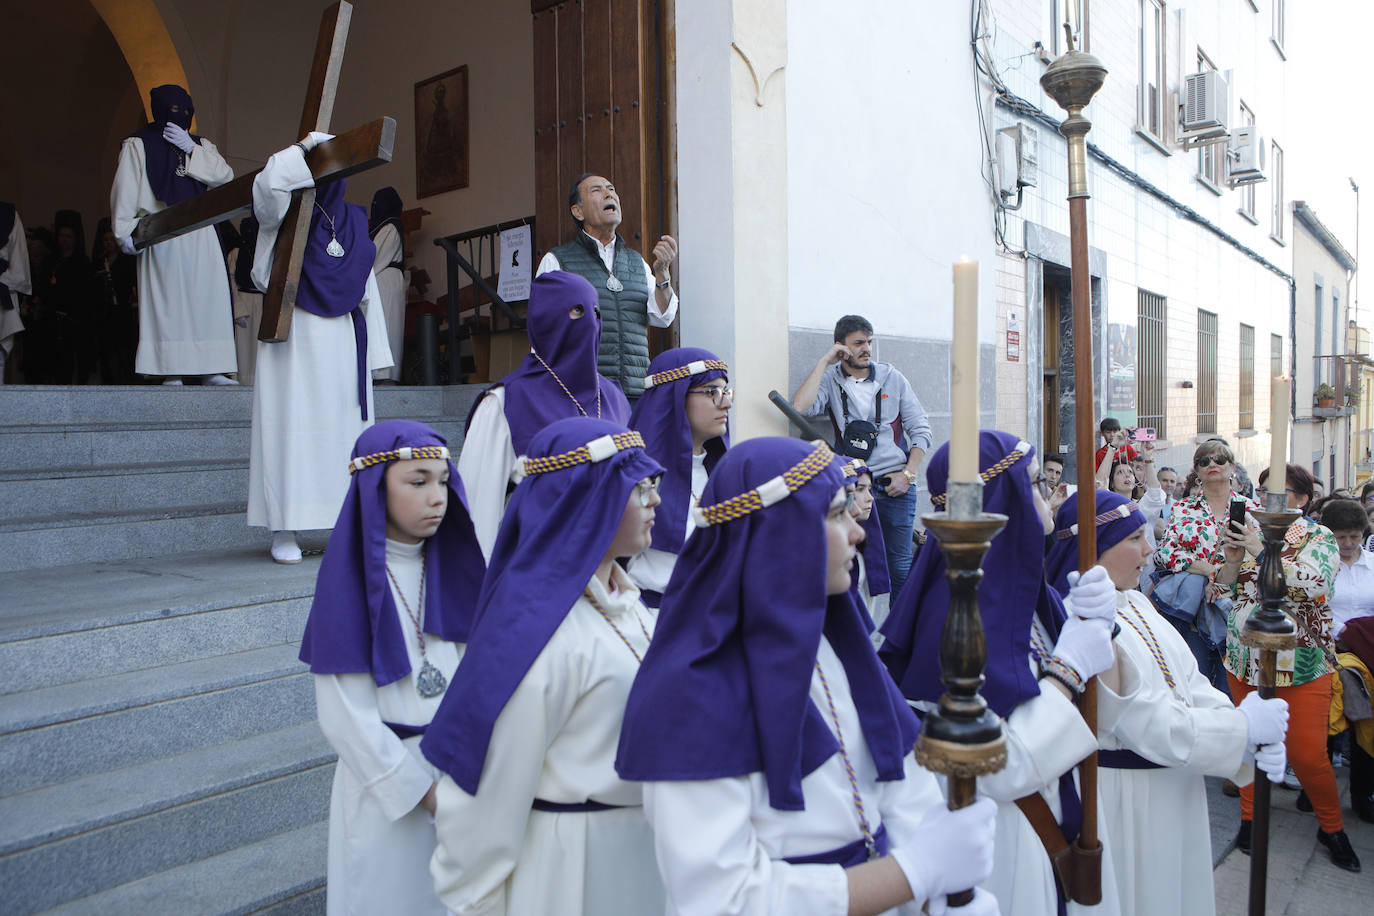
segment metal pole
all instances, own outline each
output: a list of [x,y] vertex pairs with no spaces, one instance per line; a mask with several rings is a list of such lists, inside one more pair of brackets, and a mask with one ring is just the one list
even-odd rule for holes
[[[1069,114],[1059,128],[1067,143],[1074,351],[1075,432],[1077,457],[1079,570],[1088,571],[1097,561],[1095,523],[1095,479],[1096,421],[1093,392],[1093,338],[1091,314],[1086,205],[1088,200],[1086,136],[1092,125],[1082,112],[1105,81],[1107,70],[1094,56],[1072,48],[1053,62],[1040,80],[1043,89]],[[1083,809],[1083,826],[1074,846],[1075,868],[1097,879],[1085,881],[1082,905],[1093,905],[1101,901],[1100,879],[1101,851],[1097,827],[1097,759],[1096,752],[1080,765],[1080,791]],[[1080,708],[1087,725],[1097,734],[1097,678],[1091,678],[1081,699]]]

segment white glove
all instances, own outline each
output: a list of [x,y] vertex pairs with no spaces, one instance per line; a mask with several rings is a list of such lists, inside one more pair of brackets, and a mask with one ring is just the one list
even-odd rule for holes
[[1115,655],[1112,643],[1112,624],[1110,620],[1098,619],[1086,619],[1076,616],[1070,616],[1064,625],[1053,650],[1052,655],[1073,669],[1085,681],[1111,668],[1115,661]]
[[163,139],[186,154],[190,154],[196,147],[187,130],[178,125],[169,123],[165,127],[162,135]]
[[321,143],[334,138],[334,135],[327,133],[316,131],[311,131],[299,143],[303,148],[303,153],[308,153]]
[[1069,593],[1064,602],[1068,614],[1087,619],[1101,619],[1113,621],[1116,613],[1117,599],[1117,590],[1105,568],[1097,565],[1081,576],[1077,571],[1068,572]]
[[918,826],[916,836],[901,847],[891,850],[890,855],[903,871],[916,901],[931,900],[962,890],[976,887],[990,876],[993,863],[993,848],[997,807],[991,799],[982,798],[955,812],[940,806],[927,813]]
[[1254,766],[1267,775],[1271,782],[1280,783],[1284,778],[1286,767],[1286,749],[1284,743],[1279,742],[1273,744],[1263,745],[1257,748],[1254,753]]
[[131,236],[119,239],[119,246],[121,251],[128,255],[135,255],[138,253]]
[[1244,714],[1247,721],[1247,742],[1251,748],[1273,744],[1282,744],[1285,740],[1289,716],[1288,705],[1285,700],[1278,698],[1264,699],[1256,692],[1250,692],[1241,702],[1238,708]]
[[950,911],[947,905],[947,898],[943,896],[929,899],[926,910],[929,916],[946,916],[950,914],[954,916],[1000,916],[1000,908],[996,897],[988,891],[978,888],[974,888],[974,895],[972,900],[964,906]]

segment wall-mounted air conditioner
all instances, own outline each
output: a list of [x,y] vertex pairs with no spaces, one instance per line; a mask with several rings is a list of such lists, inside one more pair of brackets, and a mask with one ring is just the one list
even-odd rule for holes
[[1232,133],[1227,145],[1227,183],[1233,186],[1267,180],[1264,174],[1265,162],[1265,142],[1254,126],[1237,127]]
[[1229,98],[1227,81],[1219,71],[1208,70],[1187,75],[1184,80],[1184,89],[1180,107],[1180,131],[1179,138],[1187,147],[1208,142],[1219,142],[1227,136],[1227,122]]

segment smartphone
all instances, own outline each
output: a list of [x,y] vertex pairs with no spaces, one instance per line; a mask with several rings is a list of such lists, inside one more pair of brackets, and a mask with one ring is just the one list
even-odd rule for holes
[[1140,427],[1134,429],[1131,437],[1133,441],[1155,441],[1157,437],[1156,429],[1152,427]]
[[1246,501],[1242,498],[1233,498],[1229,506],[1229,521],[1232,531],[1236,531],[1237,524],[1240,531],[1245,531]]

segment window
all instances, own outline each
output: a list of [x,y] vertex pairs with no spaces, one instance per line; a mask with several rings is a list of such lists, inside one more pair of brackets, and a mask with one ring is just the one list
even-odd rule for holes
[[1285,207],[1284,194],[1283,150],[1275,141],[1271,148],[1272,154],[1271,161],[1273,200],[1271,219],[1271,238],[1282,244],[1284,237],[1284,211]]
[[[1258,224],[1256,209],[1256,183],[1248,183],[1240,186],[1241,204],[1238,212],[1252,223]],[[1239,103],[1240,121],[1242,127],[1253,127],[1255,123],[1255,115],[1243,100]]]
[[1285,38],[1286,0],[1272,0],[1273,4],[1272,9],[1273,14],[1271,39],[1281,57],[1287,58],[1284,50]]
[[1252,326],[1240,324],[1239,429],[1254,429],[1254,419],[1255,332]]
[[1165,98],[1165,10],[1163,0],[1140,0],[1140,31],[1139,40],[1140,68],[1138,84],[1138,128],[1159,139],[1163,139]]
[[[1198,167],[1197,178],[1219,195],[1224,176],[1222,170],[1224,159],[1225,144],[1206,143],[1198,147]],[[1197,51],[1197,72],[1215,71],[1216,67],[1200,47]]]
[[1076,11],[1080,20],[1074,24],[1076,48],[1087,52],[1089,37],[1089,0],[1042,0],[1045,17],[1044,27],[1046,48],[1055,58],[1067,51],[1063,26],[1067,15],[1072,22]]
[[1137,413],[1139,426],[1154,426],[1160,438],[1166,438],[1165,399],[1165,359],[1166,347],[1165,324],[1167,301],[1163,297],[1141,290],[1138,295]]
[[1271,337],[1271,364],[1270,377],[1271,379],[1285,374],[1283,358],[1283,341],[1281,336],[1274,334]]
[[1218,314],[1198,309],[1197,349],[1198,377],[1197,386],[1197,433],[1202,434],[1215,434],[1217,430],[1217,352]]
[[1326,381],[1322,359],[1323,341],[1323,287],[1319,281],[1314,287],[1314,326],[1313,349],[1314,361],[1313,370],[1314,374],[1313,381],[1314,388]]

